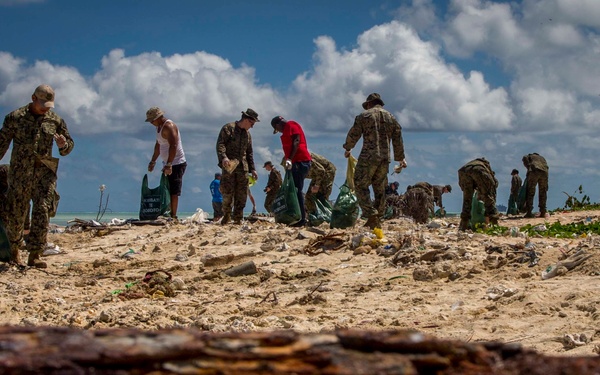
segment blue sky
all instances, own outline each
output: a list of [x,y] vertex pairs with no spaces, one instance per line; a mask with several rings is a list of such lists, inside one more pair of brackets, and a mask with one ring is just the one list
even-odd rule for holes
[[[106,185],[112,211],[138,211],[140,187],[154,145],[154,129],[144,121],[147,108],[159,105],[180,128],[188,163],[179,211],[211,210],[209,185],[217,168],[215,141],[223,124],[239,119],[240,112],[251,106],[263,120],[252,131],[259,181],[252,189],[258,208],[262,209],[267,174],[261,165],[267,160],[279,161],[282,155],[279,137],[272,134],[269,120],[278,114],[303,124],[311,151],[324,155],[338,166],[337,186],[344,182],[346,163],[341,145],[367,94],[377,91],[402,125],[408,168],[389,180],[399,180],[401,190],[418,181],[453,185],[453,192],[443,197],[447,211],[460,211],[462,195],[457,184],[457,170],[468,160],[483,156],[489,160],[499,180],[498,204],[507,204],[511,169],[518,168],[523,176],[522,155],[535,151],[546,157],[550,167],[549,209],[563,207],[567,193],[573,193],[580,184],[595,203],[600,201],[598,134],[600,121],[600,2],[596,0],[550,0],[502,1],[460,0],[367,1],[357,0],[301,1],[223,1],[211,4],[201,1],[106,1],[94,3],[66,0],[0,0],[0,111],[3,115],[29,102],[33,90],[39,83],[48,83],[56,89],[56,112],[63,116],[76,143],[74,151],[60,162],[58,188],[62,197],[59,211],[97,211],[100,184]],[[157,171],[150,175],[150,185],[158,185]],[[10,151],[1,161],[10,162]]]

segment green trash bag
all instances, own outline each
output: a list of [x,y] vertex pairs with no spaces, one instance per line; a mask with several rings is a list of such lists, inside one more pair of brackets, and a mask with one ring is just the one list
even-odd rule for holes
[[473,195],[472,201],[471,214],[471,218],[469,222],[469,226],[474,230],[477,224],[485,224],[485,211],[484,202],[478,199],[478,194],[476,190]]
[[8,262],[11,260],[11,256],[10,243],[3,223],[0,219],[0,261],[4,262]]
[[169,184],[167,176],[161,173],[161,179],[158,187],[152,189],[148,188],[148,176],[144,174],[141,191],[141,200],[139,216],[140,220],[156,220],[159,216],[170,214],[170,199]]
[[330,223],[331,219],[332,212],[332,208],[329,202],[323,201],[313,196],[316,208],[316,211],[309,213],[308,217],[310,226],[318,226],[325,222]]
[[516,205],[517,203],[517,208],[520,213],[525,213],[526,211],[526,204],[527,184],[527,178],[525,178],[522,185],[519,190]]
[[343,229],[354,226],[359,216],[359,207],[357,198],[353,191],[345,184],[340,187],[340,192],[334,205],[332,211],[330,225],[330,229],[337,228]]
[[340,192],[333,207],[331,216],[330,227],[331,229],[336,228],[342,229],[354,226],[358,218],[360,210],[359,207],[358,200],[354,192],[354,175],[357,159],[350,155],[348,159],[346,179],[345,183],[340,188]]
[[272,212],[275,218],[275,222],[290,225],[295,223],[301,220],[301,212],[298,200],[297,191],[293,179],[292,174],[290,170],[286,170],[285,176],[281,186],[272,204]]
[[517,203],[513,196],[511,195],[509,198],[507,211],[507,215],[515,215],[519,214]]

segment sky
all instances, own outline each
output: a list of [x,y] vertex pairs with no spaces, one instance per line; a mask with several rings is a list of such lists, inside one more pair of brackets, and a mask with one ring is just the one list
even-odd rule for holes
[[[513,1],[447,0],[378,1],[354,0],[219,1],[105,0],[94,4],[78,0],[0,0],[0,112],[3,116],[30,102],[35,87],[44,82],[56,90],[55,111],[65,119],[76,146],[70,155],[61,158],[58,176],[59,212],[97,212],[100,198],[99,185],[105,185],[109,212],[139,212],[141,183],[156,142],[154,127],[144,122],[146,109],[158,105],[179,127],[188,164],[179,203],[179,212],[212,211],[209,185],[218,169],[215,144],[222,125],[237,120],[247,107],[258,111],[260,120],[251,131],[259,180],[251,189],[261,212],[268,173],[261,167],[267,159],[278,163],[283,156],[279,136],[272,133],[270,119],[278,114],[302,124],[310,150],[332,160],[338,170],[331,199],[335,199],[345,179],[347,165],[342,144],[367,95],[377,91],[388,109],[401,123],[408,168],[388,179],[399,182],[401,191],[418,181],[452,185],[453,191],[442,198],[447,212],[460,212],[462,201],[456,170],[478,156],[488,159],[498,178],[497,204],[508,204],[512,168],[525,177],[522,156],[535,151],[545,157],[549,165],[548,209],[563,208],[568,194],[575,194],[580,184],[593,203],[600,201],[600,136],[600,0],[535,0]],[[159,185],[159,171],[148,174],[151,187]],[[0,162],[10,162],[10,149]],[[359,155],[361,142],[352,152]]]

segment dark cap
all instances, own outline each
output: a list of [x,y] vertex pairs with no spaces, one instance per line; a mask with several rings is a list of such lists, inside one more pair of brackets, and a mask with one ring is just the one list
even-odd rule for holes
[[367,104],[371,102],[376,101],[381,105],[384,106],[384,102],[382,101],[381,96],[377,93],[373,93],[369,95],[366,100],[362,105],[365,110],[367,105]]
[[221,177],[221,173],[217,172],[216,174],[215,172],[215,178],[220,177]]
[[248,117],[251,118],[257,122],[261,122],[260,121],[258,117],[259,116],[257,112],[250,108],[247,108],[247,110],[241,112],[243,115]]
[[519,173],[520,172],[516,169],[513,169],[511,173],[511,175],[514,175]]
[[267,166],[273,166],[272,162],[270,161],[268,161],[264,163],[263,168]]
[[286,122],[284,118],[281,116],[275,116],[271,121],[271,125],[273,128],[273,134],[275,134],[277,133],[276,126],[281,123],[283,122],[284,123]]
[[397,187],[399,187],[399,182],[395,181],[391,183]]
[[448,184],[449,185],[445,185],[445,187],[449,193],[452,191],[452,186]]

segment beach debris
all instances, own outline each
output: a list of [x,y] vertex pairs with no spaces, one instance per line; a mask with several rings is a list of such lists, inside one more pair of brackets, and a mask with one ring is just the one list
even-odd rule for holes
[[568,350],[588,344],[590,340],[584,333],[576,334],[566,334],[563,336],[561,341],[565,350]]
[[509,297],[515,295],[518,291],[518,289],[514,288],[508,288],[502,285],[499,285],[488,288],[486,291],[486,295],[487,299],[494,301],[496,301],[504,297]]
[[321,253],[326,253],[331,250],[338,250],[344,247],[346,243],[346,232],[338,232],[316,237],[318,238],[310,240],[308,245],[304,248],[304,252],[309,255],[313,256],[317,255]]
[[224,271],[225,274],[232,277],[242,276],[254,274],[258,273],[257,267],[253,261],[249,261],[236,266],[230,268]]
[[589,259],[592,255],[587,253],[585,250],[581,249],[565,259],[560,261],[553,265],[548,266],[542,273],[542,279],[544,280],[549,279],[553,277],[562,275],[583,263],[585,260]]
[[186,254],[182,254],[178,253],[175,257],[175,260],[180,262],[184,262],[188,261],[188,256]]
[[188,218],[188,220],[194,223],[205,223],[209,221],[208,218],[209,214],[205,212],[200,208],[197,208],[195,212],[192,216]]
[[139,254],[134,251],[134,250],[130,248],[128,251],[121,255],[121,258],[129,259],[134,258],[132,257],[136,254]]
[[126,291],[118,290],[111,293],[117,294],[120,299],[130,299],[145,298],[149,297],[154,298],[171,297],[175,297],[175,290],[171,284],[172,279],[172,275],[168,272],[164,270],[156,270],[147,272],[141,282],[136,281],[131,283],[126,284]]
[[50,255],[54,255],[62,253],[58,245],[53,244],[55,243],[48,242],[50,243],[47,243],[45,248],[43,251],[42,255],[46,256]]

